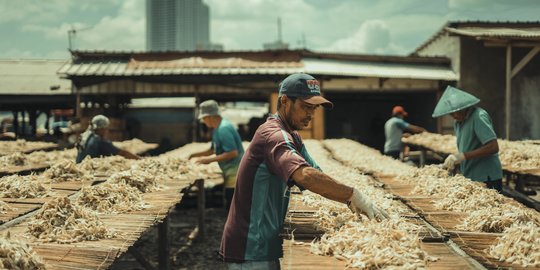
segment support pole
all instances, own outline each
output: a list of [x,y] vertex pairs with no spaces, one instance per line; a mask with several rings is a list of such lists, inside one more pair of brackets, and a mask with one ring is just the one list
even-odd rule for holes
[[512,79],[511,73],[512,67],[511,69],[512,61],[512,47],[509,43],[506,47],[506,72],[505,76],[506,76],[505,99],[505,139],[510,140],[511,117],[511,77]]
[[426,163],[426,150],[427,149],[423,148],[420,150],[419,165],[420,167],[424,167]]
[[159,270],[170,270],[170,258],[169,260],[170,243],[168,233],[169,225],[168,216],[163,221],[163,222],[158,225],[158,252]]
[[204,179],[199,179],[197,180],[196,180],[195,184],[198,190],[197,189],[198,194],[197,198],[198,212],[198,234],[200,239],[204,241],[205,235],[205,194],[204,183]]

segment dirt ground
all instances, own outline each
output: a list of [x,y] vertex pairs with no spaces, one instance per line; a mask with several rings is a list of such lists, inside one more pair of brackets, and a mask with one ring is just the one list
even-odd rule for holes
[[[198,239],[191,241],[188,237],[195,227],[198,221],[196,208],[189,208],[185,209],[174,209],[171,213],[169,217],[170,257],[171,269],[226,269],[225,264],[218,259],[217,251],[219,250],[220,242],[223,228],[226,218],[225,210],[222,208],[207,208],[206,217],[206,237],[204,241]],[[155,269],[159,269],[158,264],[157,225],[144,235],[135,243],[135,247],[145,258],[145,259],[153,264]],[[135,270],[144,269],[129,252],[117,259],[110,269],[117,270]]]

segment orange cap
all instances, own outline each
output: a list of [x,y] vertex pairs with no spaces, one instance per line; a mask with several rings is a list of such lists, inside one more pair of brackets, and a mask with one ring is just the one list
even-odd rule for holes
[[392,110],[392,114],[394,115],[398,114],[402,114],[403,116],[407,116],[408,114],[404,109],[402,106],[394,106]]

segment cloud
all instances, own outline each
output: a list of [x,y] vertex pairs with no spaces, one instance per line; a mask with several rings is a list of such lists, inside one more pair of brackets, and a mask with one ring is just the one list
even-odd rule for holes
[[77,36],[79,49],[106,50],[144,50],[145,46],[145,22],[144,2],[139,0],[129,0],[124,1],[117,15],[112,17],[107,16],[103,18],[89,30],[82,32]]
[[370,20],[363,23],[353,35],[338,40],[331,44],[326,50],[338,52],[359,53],[373,54],[396,53],[402,49],[397,45],[392,43],[390,32],[390,30],[385,22],[381,20]]
[[68,30],[73,29],[79,30],[72,39],[74,49],[97,50],[143,50],[145,39],[145,21],[144,2],[137,0],[126,0],[122,5],[115,16],[106,16],[100,19],[96,24],[92,25],[80,22],[65,23],[55,26],[51,26],[36,24],[30,24],[22,27],[22,31],[42,33],[47,39],[55,40],[67,40]]

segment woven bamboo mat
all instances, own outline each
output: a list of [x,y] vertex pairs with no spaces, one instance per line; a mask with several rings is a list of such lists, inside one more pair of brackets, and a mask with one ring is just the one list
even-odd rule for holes
[[33,172],[40,172],[50,167],[50,165],[46,164],[26,164],[28,165],[18,166],[7,166],[1,169],[0,170],[0,176],[5,176],[15,174],[29,174]]
[[4,202],[13,203],[31,203],[42,204],[47,202],[57,197],[60,197],[69,196],[75,193],[77,191],[71,190],[57,189],[53,189],[51,194],[50,195],[52,196],[41,198],[27,198],[23,199],[19,198],[1,198]]
[[102,269],[106,269],[114,260],[118,256],[119,252],[117,249],[113,248],[91,247],[71,246],[67,249],[64,245],[56,244],[34,244],[33,248],[44,260],[48,269],[65,270],[79,270]]
[[118,233],[112,239],[103,239],[96,241],[87,241],[68,244],[46,243],[39,242],[35,238],[26,235],[27,221],[19,224],[8,229],[12,236],[20,237],[27,241],[31,246],[36,248],[36,253],[44,258],[47,264],[55,267],[52,269],[105,269],[113,263],[115,259],[123,253],[139,239],[141,235],[157,223],[162,221],[166,217],[168,213],[181,199],[182,195],[181,190],[191,183],[187,181],[168,181],[160,183],[162,189],[149,193],[143,195],[144,201],[148,203],[149,207],[145,209],[122,214],[99,214],[99,218],[106,226],[106,227]]
[[0,214],[0,224],[3,224],[9,221],[24,215],[38,209],[43,205],[39,203],[8,203],[8,205],[11,209],[6,210],[5,213]]
[[460,255],[449,247],[449,245],[445,243],[427,243],[423,242],[420,247],[430,255],[438,259],[434,262],[427,262],[427,269],[447,270],[462,269],[477,269],[474,264],[469,258]]
[[[283,258],[281,262],[281,269],[288,270],[322,269],[346,269],[346,262],[338,259],[334,257],[326,256],[321,256],[313,254],[309,251],[309,241],[298,241],[284,240],[283,247],[284,254]],[[303,245],[299,245],[300,242]]]
[[501,234],[483,233],[457,232],[451,234],[451,238],[455,243],[459,245],[462,250],[485,266],[490,269],[540,269],[540,268],[529,267],[525,268],[518,265],[501,262],[494,258],[485,251],[489,246],[495,243],[497,238]]

